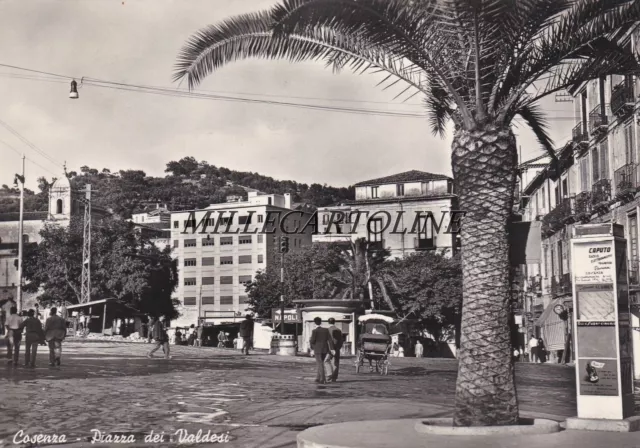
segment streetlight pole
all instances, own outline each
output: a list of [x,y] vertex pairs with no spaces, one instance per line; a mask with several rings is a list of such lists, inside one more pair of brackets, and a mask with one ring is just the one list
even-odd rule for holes
[[285,307],[284,294],[285,290],[284,281],[284,270],[285,254],[283,251],[281,254],[281,293],[282,291],[281,298],[281,334],[284,334],[284,325],[285,317],[284,319]]
[[24,245],[23,231],[24,198],[25,166],[25,156],[23,153],[22,160],[22,172],[21,176],[16,176],[16,180],[20,180],[20,200],[19,223],[18,259],[18,273],[17,296],[17,303],[18,311],[21,311],[23,303],[22,296],[23,261],[23,243]]

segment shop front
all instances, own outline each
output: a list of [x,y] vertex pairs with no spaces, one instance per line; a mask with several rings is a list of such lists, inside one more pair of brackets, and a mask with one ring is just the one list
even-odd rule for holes
[[299,350],[303,352],[310,352],[309,340],[312,332],[315,327],[314,318],[321,317],[323,327],[329,327],[328,319],[332,318],[336,321],[335,326],[341,330],[344,336],[344,341],[342,353],[356,355],[356,348],[355,344],[357,327],[357,317],[365,312],[362,301],[330,300],[299,300],[294,302],[301,307],[302,335],[299,339]]

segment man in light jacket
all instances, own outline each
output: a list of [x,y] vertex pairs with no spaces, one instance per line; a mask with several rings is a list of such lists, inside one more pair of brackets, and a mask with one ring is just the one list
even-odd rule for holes
[[50,366],[60,366],[61,356],[61,345],[62,341],[66,336],[66,321],[57,315],[57,307],[52,307],[50,311],[50,317],[46,320],[44,332],[45,334],[45,339],[48,343],[49,351]]

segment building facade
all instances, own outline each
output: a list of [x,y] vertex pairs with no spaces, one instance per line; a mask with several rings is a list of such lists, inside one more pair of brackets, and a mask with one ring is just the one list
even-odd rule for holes
[[[638,241],[638,217],[640,213],[640,179],[638,141],[638,98],[640,83],[637,77],[612,76],[584,83],[572,90],[575,118],[571,141],[556,152],[560,163],[548,166],[537,175],[524,190],[521,205],[524,220],[542,222],[542,259],[540,265],[526,265],[527,289],[540,294],[540,303],[531,311],[537,327],[549,350],[563,350],[566,333],[572,335],[571,321],[565,323],[552,309],[560,303],[571,313],[572,297],[570,240],[573,226],[582,223],[616,223],[624,226],[627,241],[628,267],[630,286],[631,316],[636,377],[640,376],[640,279]],[[620,37],[622,42],[629,45],[638,40],[638,31]]]
[[313,216],[308,213],[291,210],[291,195],[263,194],[250,192],[246,201],[216,204],[200,210],[173,212],[171,216],[171,235],[174,257],[178,260],[179,280],[175,298],[180,302],[179,311],[182,315],[171,325],[181,327],[202,322],[214,324],[238,321],[248,312],[247,303],[246,284],[252,281],[257,272],[265,269],[274,259],[278,243],[275,239],[287,232],[299,231],[288,235],[290,251],[296,251],[311,244],[313,230],[312,226],[302,229]]
[[319,233],[313,237],[313,242],[337,242],[366,238],[372,245],[389,250],[392,258],[400,258],[420,250],[433,250],[442,249],[450,253],[455,249],[457,241],[456,235],[447,232],[451,219],[451,212],[456,209],[456,197],[453,191],[453,180],[447,176],[419,171],[410,171],[386,177],[360,182],[355,185],[355,199],[337,205],[318,209]]

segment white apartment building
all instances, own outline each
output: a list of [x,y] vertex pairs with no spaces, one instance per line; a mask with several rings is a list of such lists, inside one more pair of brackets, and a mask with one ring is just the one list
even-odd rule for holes
[[[453,251],[457,240],[455,234],[447,233],[452,217],[451,212],[456,210],[457,197],[453,192],[453,181],[448,176],[413,170],[381,178],[360,182],[355,185],[355,199],[335,206],[326,207],[318,209],[319,231],[313,238],[313,242],[330,242],[355,240],[359,238],[366,238],[376,247],[389,249],[392,258],[400,258],[420,250],[446,249],[449,254]],[[340,219],[341,213],[344,217],[341,223],[336,224]]]
[[266,269],[276,249],[274,239],[282,235],[281,227],[290,232],[297,227],[301,232],[288,235],[290,252],[311,244],[313,229],[310,225],[302,231],[312,215],[291,210],[291,195],[265,194],[249,192],[247,200],[229,203],[213,204],[204,209],[171,213],[171,234],[174,256],[178,260],[179,284],[175,294],[180,303],[179,311],[182,315],[171,325],[181,327],[202,322],[216,324],[237,321],[247,312],[247,297],[245,284],[252,281],[257,272]]
[[166,206],[160,204],[156,204],[154,208],[150,208],[140,213],[132,214],[131,221],[136,224],[140,224],[161,223],[170,221],[171,213]]

